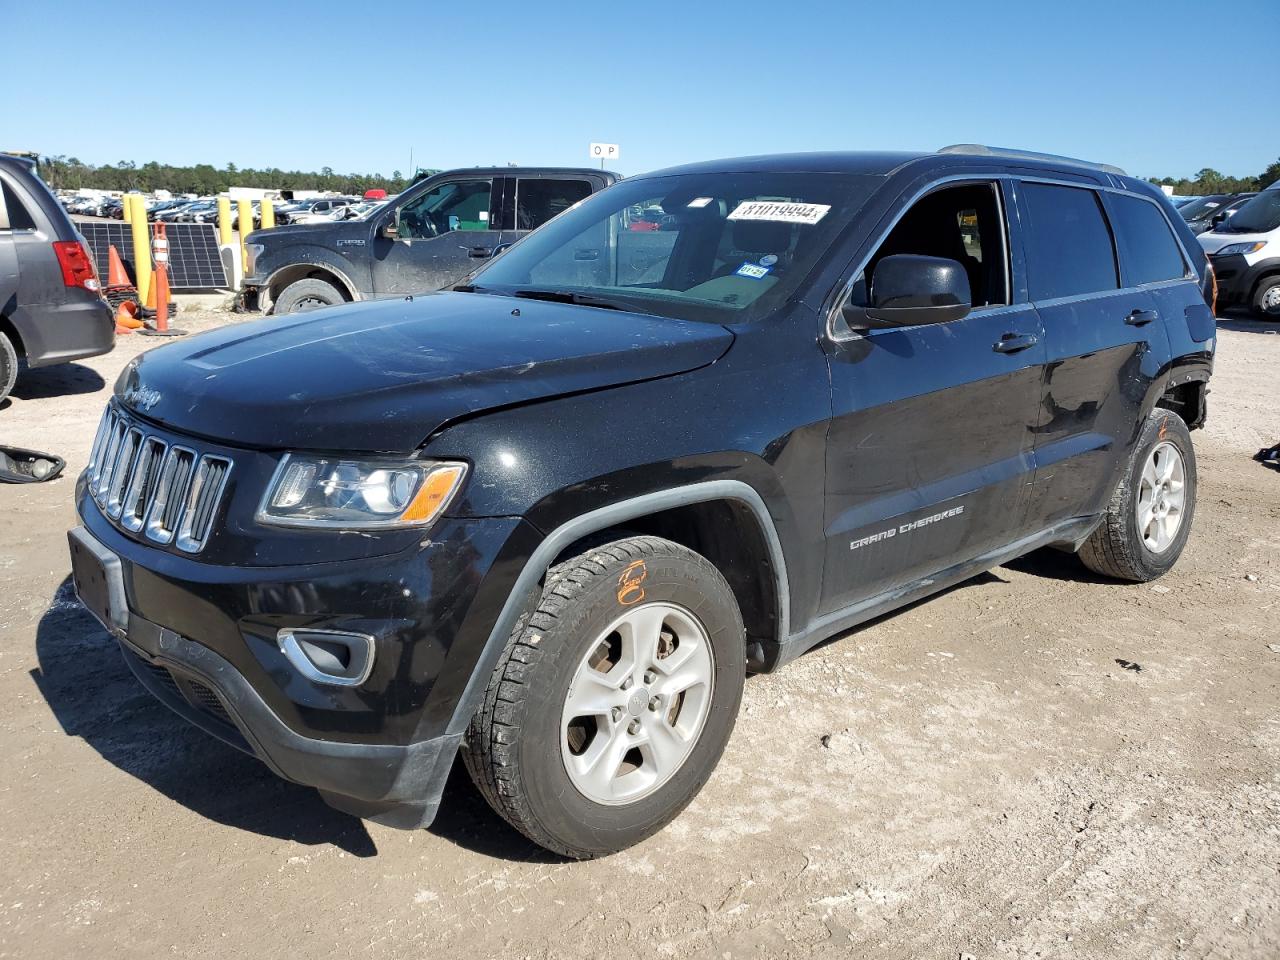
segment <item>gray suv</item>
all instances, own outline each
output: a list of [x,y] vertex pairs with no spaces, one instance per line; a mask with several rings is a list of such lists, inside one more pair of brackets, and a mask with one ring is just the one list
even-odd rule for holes
[[0,154],[0,401],[7,397],[16,380],[19,358],[24,358],[29,367],[40,367],[102,354],[112,350],[115,337],[112,311],[102,295],[94,258],[70,218],[38,176],[33,160]]

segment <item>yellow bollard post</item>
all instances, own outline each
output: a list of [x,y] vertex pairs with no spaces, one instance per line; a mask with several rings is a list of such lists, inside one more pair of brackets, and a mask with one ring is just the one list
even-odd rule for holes
[[269,199],[265,198],[261,201],[261,229],[271,229],[275,226],[273,201]]
[[253,229],[253,213],[251,203],[248,199],[239,199],[237,203],[238,220],[237,225],[237,233],[242,265],[247,273],[247,253],[245,245],[245,238]]
[[[152,280],[152,265],[148,225],[141,196],[135,195],[128,198],[125,212],[130,216],[130,222],[134,253],[134,269],[140,304],[146,304]],[[132,206],[131,214],[128,207]]]
[[122,199],[122,215],[125,223],[131,223],[133,218],[133,195],[126,193]]
[[229,197],[217,197],[219,244],[224,245],[229,245],[232,239],[231,222],[231,210]]

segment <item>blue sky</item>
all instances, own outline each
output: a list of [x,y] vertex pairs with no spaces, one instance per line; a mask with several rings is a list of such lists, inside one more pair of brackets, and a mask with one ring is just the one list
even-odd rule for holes
[[[267,0],[251,4],[196,2],[145,3],[1,0],[7,81],[0,92],[0,147],[70,155],[99,164],[124,160],[389,173],[409,170],[410,148],[419,166],[448,167],[496,163],[579,165],[592,139],[621,143],[620,172],[635,173],[694,160],[759,153],[835,149],[933,149],[952,142],[986,142],[1114,162],[1139,175],[1192,175],[1204,165],[1235,175],[1255,175],[1280,154],[1271,59],[1257,37],[1280,35],[1280,0],[1234,0],[1228,12],[1202,0],[1036,2],[1032,0],[723,3],[704,0],[576,3],[475,0],[466,3]],[[126,36],[134,30],[141,61],[131,67]],[[1240,67],[1231,70],[1232,37],[1239,37]]]

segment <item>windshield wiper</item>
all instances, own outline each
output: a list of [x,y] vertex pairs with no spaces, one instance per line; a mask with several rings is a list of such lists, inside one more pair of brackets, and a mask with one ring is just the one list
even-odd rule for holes
[[625,308],[613,302],[587,294],[564,290],[522,289],[513,291],[511,295],[515,297],[596,307],[605,309],[624,310]]

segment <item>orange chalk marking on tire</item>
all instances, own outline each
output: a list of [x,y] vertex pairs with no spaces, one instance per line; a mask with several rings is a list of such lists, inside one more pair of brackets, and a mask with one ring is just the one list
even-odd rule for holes
[[633,605],[641,601],[645,598],[643,583],[647,577],[647,569],[643,560],[637,560],[628,565],[623,571],[618,581],[617,601],[624,606]]

